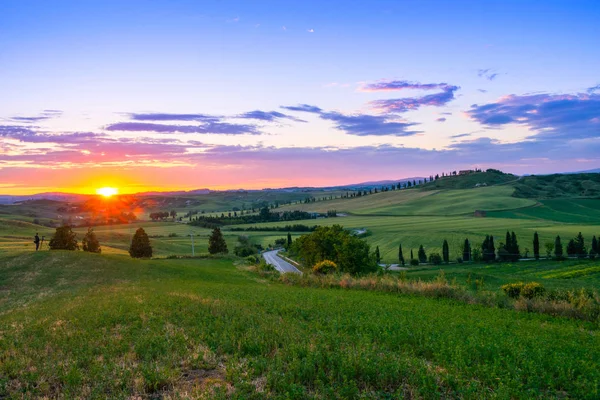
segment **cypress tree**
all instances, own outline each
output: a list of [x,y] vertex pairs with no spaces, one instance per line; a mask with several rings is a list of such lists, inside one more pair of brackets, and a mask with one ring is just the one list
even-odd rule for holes
[[465,239],[464,245],[463,248],[463,260],[467,262],[471,260],[471,248],[470,243],[468,239]]
[[449,263],[449,246],[447,240],[444,240],[443,245],[443,260],[445,263]]
[[425,263],[427,262],[427,258],[426,253],[424,249],[423,245],[420,245],[418,252],[418,258],[420,263]]
[[399,248],[399,252],[398,254],[399,262],[403,267],[405,264],[405,260],[403,256],[402,246],[400,243]]
[[129,253],[131,257],[136,258],[152,257],[152,248],[150,244],[149,238],[144,229],[140,227],[136,231],[134,235],[130,246]]
[[219,227],[213,229],[213,231],[209,238],[209,244],[208,249],[210,254],[217,254],[222,253],[227,254],[228,252],[227,246]]
[[540,256],[539,250],[540,252],[539,237],[537,231],[534,233],[533,246],[534,256],[536,260],[539,260]]
[[490,236],[489,245],[488,247],[489,261],[495,261],[495,252],[494,237],[492,236]]
[[585,257],[587,254],[587,250],[585,246],[584,239],[581,232],[580,231],[575,239],[575,248],[577,257]]
[[561,242],[560,236],[557,236],[555,240],[554,252],[555,256],[557,259],[561,259],[563,256],[563,248]]
[[411,248],[411,252],[410,255],[412,261],[414,258],[413,254],[413,250]]
[[513,252],[513,246],[511,236],[509,232],[509,231],[506,232],[505,247],[506,250],[511,256]]
[[292,239],[291,234],[292,233],[288,232],[287,237],[287,244],[288,248],[291,247],[292,243]]
[[520,257],[520,250],[515,232],[513,231],[511,234],[511,256],[513,261],[518,261]]
[[379,264],[381,261],[380,251],[378,246],[376,246],[375,255],[377,263]]

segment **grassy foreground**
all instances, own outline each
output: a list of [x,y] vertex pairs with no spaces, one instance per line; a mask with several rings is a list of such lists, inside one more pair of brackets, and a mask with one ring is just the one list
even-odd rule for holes
[[501,398],[598,398],[600,394],[600,337],[596,328],[579,321],[389,293],[297,287],[268,282],[229,259],[193,260],[134,260],[118,255],[90,255],[78,251],[0,254],[0,397],[127,398],[138,396],[161,398]]

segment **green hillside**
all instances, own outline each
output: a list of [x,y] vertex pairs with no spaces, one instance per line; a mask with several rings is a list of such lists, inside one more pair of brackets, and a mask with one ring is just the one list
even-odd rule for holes
[[213,399],[390,398],[597,398],[600,394],[600,337],[590,325],[578,321],[460,303],[454,301],[368,291],[305,288],[267,281],[228,260],[133,260],[126,257],[62,252],[0,254],[0,398],[209,398]]
[[537,219],[567,223],[576,224],[600,224],[600,199],[587,199],[569,198],[567,199],[560,199],[540,200],[538,206],[515,210],[489,212],[486,216],[490,217],[524,219]]
[[440,176],[439,179],[424,184],[421,188],[425,190],[454,189],[466,189],[473,188],[477,185],[482,185],[491,186],[505,184],[516,181],[518,177],[511,174],[507,174],[497,170],[489,169],[487,171],[470,173],[465,175],[456,175]]
[[516,197],[533,198],[584,197],[600,197],[600,173],[585,173],[583,174],[560,174],[537,176],[533,175],[524,177],[514,184]]

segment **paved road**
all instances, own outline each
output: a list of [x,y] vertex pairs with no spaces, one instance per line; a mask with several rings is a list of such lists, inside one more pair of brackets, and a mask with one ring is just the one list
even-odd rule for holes
[[281,250],[274,250],[263,253],[264,258],[267,263],[273,265],[279,272],[284,273],[294,273],[301,274],[303,273],[293,265],[277,256],[277,253]]

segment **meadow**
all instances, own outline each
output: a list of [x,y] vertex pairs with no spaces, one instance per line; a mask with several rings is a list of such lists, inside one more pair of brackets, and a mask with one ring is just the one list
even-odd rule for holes
[[466,304],[448,300],[367,291],[305,288],[285,285],[266,280],[233,259],[136,260],[120,255],[98,255],[79,252],[46,251],[37,253],[3,252],[0,260],[0,397],[127,398],[138,396],[153,398],[274,398],[291,399],[314,398],[573,398],[592,399],[600,397],[600,337],[595,326],[579,321]]

